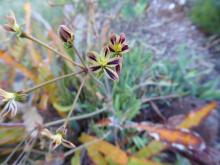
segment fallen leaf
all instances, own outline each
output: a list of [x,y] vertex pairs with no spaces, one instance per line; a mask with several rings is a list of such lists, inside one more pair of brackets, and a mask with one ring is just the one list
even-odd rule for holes
[[98,165],[99,164],[103,165],[107,165],[108,163],[107,162],[101,153],[97,151],[92,150],[94,149],[89,148],[88,150],[88,154],[90,157],[91,159],[92,157],[93,162]]
[[130,157],[129,160],[128,165],[163,165],[160,163],[158,163],[150,160],[137,158],[135,157]]
[[[127,155],[124,151],[117,147],[103,140],[101,140],[99,142],[89,145],[88,149],[91,150],[97,151],[105,155],[106,159],[109,160],[109,159],[114,162],[120,165],[126,165],[128,163],[128,159]],[[80,138],[79,137],[80,142],[85,143],[91,142],[97,140],[99,140],[98,138],[85,134],[82,134]]]
[[71,165],[80,165],[80,151],[79,151],[75,152],[75,153],[71,160]]
[[18,69],[19,71],[27,77],[31,79],[32,81],[36,82],[36,77],[28,68],[14,60],[12,56],[11,56],[5,52],[0,50],[0,59],[1,59],[7,64],[13,67],[14,68]]
[[191,111],[185,118],[176,128],[192,128],[198,126],[203,122],[205,118],[207,118],[210,113],[214,110],[216,109],[217,105],[217,103],[215,102],[211,102],[211,103],[207,105],[196,111]]
[[140,123],[134,123],[132,127],[137,129],[141,131],[147,131],[149,135],[158,141],[164,142],[165,143],[171,146],[180,150],[192,150],[201,151],[205,149],[206,147],[204,140],[197,134],[194,132],[187,129],[182,129],[163,127],[165,126],[149,123],[144,122]]
[[57,111],[62,112],[69,112],[71,110],[72,106],[72,105],[63,106],[55,102],[53,102],[53,106]]
[[141,158],[150,158],[154,155],[158,154],[158,152],[160,152],[165,149],[165,148],[167,145],[159,141],[156,141],[154,140],[152,141],[145,147],[138,151],[135,155],[136,157]]
[[[200,125],[203,120],[204,122],[204,120],[217,106],[216,102],[211,102],[211,103],[199,109],[200,110],[190,112],[184,119],[181,123],[176,126],[176,128],[185,128],[189,129],[196,126]],[[136,153],[136,156],[142,158],[149,158],[159,153],[167,147],[168,146],[163,143],[158,141],[151,141],[147,146],[140,150]],[[197,115],[198,113],[198,117]]]

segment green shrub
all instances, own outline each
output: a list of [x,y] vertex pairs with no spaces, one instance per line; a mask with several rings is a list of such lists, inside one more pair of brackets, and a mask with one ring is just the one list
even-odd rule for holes
[[220,34],[220,1],[218,0],[196,0],[195,3],[194,2],[190,15],[191,13],[191,18],[193,22],[201,28],[201,29],[210,34]]

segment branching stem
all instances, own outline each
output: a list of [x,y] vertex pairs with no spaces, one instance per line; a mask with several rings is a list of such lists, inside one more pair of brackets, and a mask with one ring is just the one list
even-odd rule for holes
[[85,76],[82,81],[80,86],[74,99],[71,109],[68,114],[66,118],[64,123],[64,127],[66,127],[69,121],[70,117],[75,109],[76,105],[77,102],[80,94],[84,85],[87,78],[87,76]]
[[63,54],[52,47],[48,45],[40,40],[36,38],[31,35],[28,34],[24,32],[22,33],[22,37],[30,40],[36,43],[37,43],[42,46],[50,50],[55,53],[61,57],[75,66],[77,66],[83,69],[85,68],[82,66],[83,65],[77,63],[72,60],[67,56],[63,55]]
[[63,75],[53,79],[46,81],[35,86],[31,88],[24,90],[23,93],[28,94],[38,89],[50,84],[63,79],[76,75],[82,73],[86,71],[82,70],[84,71],[81,70],[81,71],[69,73],[70,74]]

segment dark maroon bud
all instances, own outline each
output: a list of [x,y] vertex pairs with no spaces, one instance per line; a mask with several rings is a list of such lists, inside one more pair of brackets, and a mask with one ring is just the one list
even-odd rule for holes
[[88,52],[87,54],[89,58],[90,59],[97,62],[97,60],[96,55],[92,52]]
[[102,68],[100,67],[102,66],[93,66],[89,68],[91,69],[90,70],[94,72]]
[[116,65],[115,69],[117,74],[119,75],[121,71],[121,65],[119,64],[120,65]]
[[113,33],[112,32],[110,39],[111,43],[114,44],[116,43],[116,39],[117,39],[115,34]]
[[105,68],[105,71],[108,77],[113,80],[118,80],[119,78],[117,73],[111,69],[109,68]]
[[123,44],[125,41],[126,40],[125,35],[124,33],[121,33],[119,39],[119,43]]
[[122,51],[125,51],[129,49],[128,45],[124,45],[122,48]]
[[104,48],[104,54],[106,58],[109,52],[109,49],[106,45]]
[[120,63],[120,59],[118,58],[116,59],[115,59],[111,61],[108,62],[107,65],[114,65],[112,66],[117,65]]
[[60,25],[59,31],[59,35],[62,41],[66,43],[68,42],[69,43],[73,43],[74,38],[74,34],[73,33],[69,28],[64,25]]
[[115,51],[112,47],[111,49],[111,46],[109,46],[109,50],[112,52],[116,52]]

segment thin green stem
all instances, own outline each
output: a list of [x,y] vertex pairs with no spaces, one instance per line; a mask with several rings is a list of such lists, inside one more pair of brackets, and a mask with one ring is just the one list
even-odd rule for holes
[[95,77],[94,76],[92,72],[91,72],[86,64],[83,59],[79,52],[74,45],[74,43],[72,46],[73,50],[76,54],[80,60],[81,62],[88,72],[88,73],[99,85],[104,87],[104,84],[99,80]]
[[[101,109],[94,112],[92,112],[87,114],[76,116],[71,117],[70,116],[69,121],[73,121],[74,119],[74,121],[83,119],[92,117],[101,113],[104,112],[108,111],[109,110],[105,107]],[[62,119],[58,120],[46,123],[44,126],[44,127],[48,127],[60,124],[64,122],[65,122],[66,119]]]
[[172,94],[171,95],[161,96],[146,98],[142,98],[141,100],[142,104],[147,103],[151,101],[161,100],[168,99],[178,98],[184,96],[184,94],[180,95]]
[[24,90],[23,93],[27,94],[32,92],[47,85],[63,79],[76,75],[85,72],[81,70],[81,71],[69,73],[70,74],[63,75],[53,79],[47,81],[37,85],[31,88]]
[[85,70],[88,70],[88,74],[99,84],[102,86],[105,86],[96,78],[95,78],[93,74],[91,74],[93,73],[89,71],[88,66],[87,66],[79,52],[73,44],[72,46],[73,50],[76,54],[85,68],[88,68]]
[[43,42],[36,38],[30,35],[23,32],[22,35],[23,38],[26,38],[33,41],[33,42],[37,43],[46,48],[50,50],[55,53],[61,57],[75,66],[77,66],[83,69],[85,68],[81,65],[75,62],[66,56],[64,55],[63,54],[52,47]]
[[86,69],[87,67],[82,57],[79,52],[76,48],[74,44],[72,46],[73,50],[76,54],[80,60],[80,61],[83,65]]
[[84,77],[80,86],[74,99],[71,109],[68,114],[68,115],[65,120],[64,125],[64,127],[66,127],[69,121],[70,117],[75,109],[76,105],[77,102],[82,89],[84,85],[87,78],[87,77],[88,76]]
[[23,144],[24,142],[25,144],[25,140],[29,137],[29,135],[35,131],[37,129],[35,128],[28,133],[30,134],[25,135],[19,143],[13,150],[9,155],[4,161],[2,164],[6,165],[5,164],[7,165],[8,164],[8,160],[9,162],[10,160],[19,149]]

